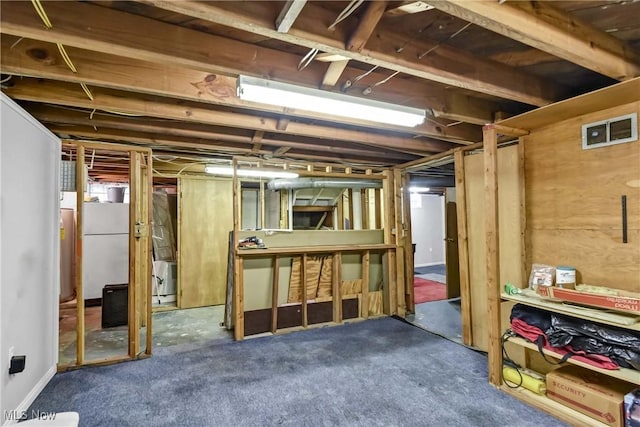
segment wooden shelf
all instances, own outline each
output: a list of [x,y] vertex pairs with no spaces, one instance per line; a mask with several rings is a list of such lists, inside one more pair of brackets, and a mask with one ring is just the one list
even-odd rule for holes
[[325,253],[346,252],[371,251],[395,249],[397,245],[391,244],[361,244],[359,245],[341,245],[319,246],[293,247],[266,248],[262,249],[236,249],[236,253],[238,256],[245,257],[271,255],[293,255],[307,253]]
[[595,427],[606,427],[607,425],[600,422],[549,398],[545,396],[539,395],[521,387],[514,389],[503,384],[499,389],[506,393],[526,403],[552,415],[572,425]]
[[510,295],[502,292],[501,299],[522,303],[531,306],[566,315],[591,321],[628,329],[636,331],[640,331],[640,317],[629,314],[608,311],[595,308],[589,308],[566,303],[549,300],[538,297],[532,291],[524,294]]
[[[570,357],[566,362],[572,364],[597,372],[638,385],[640,385],[640,371],[632,370],[633,369],[620,368],[616,370],[612,370],[602,369],[574,359]],[[518,337],[510,337],[507,341],[535,351],[539,351],[537,345]],[[543,349],[544,354],[561,360],[561,355],[551,350]]]

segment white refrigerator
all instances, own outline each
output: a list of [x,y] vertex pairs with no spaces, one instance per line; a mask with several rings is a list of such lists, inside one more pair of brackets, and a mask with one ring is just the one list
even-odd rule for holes
[[121,284],[128,283],[129,251],[129,204],[119,203],[85,203],[83,217],[83,281],[84,299],[94,299],[102,297],[102,288],[108,284]]

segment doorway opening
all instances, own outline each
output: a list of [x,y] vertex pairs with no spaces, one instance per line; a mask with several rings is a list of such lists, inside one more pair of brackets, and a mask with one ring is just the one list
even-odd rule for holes
[[453,164],[441,164],[425,172],[428,176],[419,174],[411,176],[409,189],[410,195],[411,235],[414,248],[414,292],[415,312],[408,320],[420,327],[456,342],[462,343],[462,327],[457,227],[456,196]]
[[[152,289],[151,296],[153,323],[153,345],[155,349],[181,344],[204,344],[219,340],[231,340],[231,333],[224,327],[225,299],[227,284],[227,251],[229,232],[233,228],[231,207],[225,209],[226,203],[221,203],[221,198],[231,198],[231,181],[211,179],[200,173],[204,165],[191,159],[157,157],[153,183],[152,272]],[[194,167],[183,171],[189,173],[171,173],[171,169],[181,170],[188,160]]]

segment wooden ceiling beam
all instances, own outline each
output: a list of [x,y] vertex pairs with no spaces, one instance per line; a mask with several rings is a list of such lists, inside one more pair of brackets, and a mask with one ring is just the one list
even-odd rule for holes
[[[325,74],[326,66],[313,60],[301,73],[297,71],[299,56],[189,29],[136,15],[90,4],[70,2],[49,2],[45,5],[48,15],[55,24],[53,29],[46,29],[29,2],[0,2],[0,31],[4,34],[56,43],[85,50],[101,52],[107,55],[94,58],[107,61],[106,66],[118,66],[125,71],[125,77],[112,73],[113,80],[139,75],[149,75],[150,62],[163,65],[152,67],[151,72],[158,72],[162,78],[170,78],[170,82],[164,90],[172,93],[181,92],[191,95],[197,89],[203,88],[201,96],[205,102],[221,101],[230,98],[229,89],[235,94],[235,80],[224,83],[220,73],[229,75],[246,74],[315,87]],[[445,86],[425,81],[410,81],[406,79],[395,79],[375,90],[376,99],[439,111],[447,104],[450,95]],[[460,116],[467,117],[466,122],[483,125],[492,116],[492,112],[502,109],[494,102],[478,99],[476,106],[455,112]],[[346,67],[343,78],[352,80],[363,72],[360,68]],[[83,52],[74,52],[73,62],[91,61],[93,57]],[[88,80],[98,69],[88,66],[88,75],[83,74],[83,67],[78,66],[79,72]],[[375,72],[368,77],[377,81],[384,79],[389,73]],[[143,90],[147,89],[159,90],[143,79],[137,79]],[[212,82],[211,77],[217,78],[218,82]],[[23,66],[29,67],[23,58]],[[195,69],[205,73],[193,73]],[[127,62],[121,58],[131,58]]]
[[[345,28],[353,27],[353,18],[349,18],[332,30],[327,29],[335,16],[318,4],[309,3],[297,20],[298,25],[287,33],[278,33],[271,25],[274,5],[270,2],[199,2],[191,1],[169,2],[162,0],[144,0],[143,2],[171,11],[237,29],[325,52],[342,55],[348,58],[388,69],[458,87],[480,92],[541,107],[562,98],[567,94],[566,89],[544,79],[498,63],[484,59],[445,45],[423,40],[379,26],[376,30],[376,36],[370,39],[366,48],[360,52],[344,49]],[[346,24],[350,19],[351,25]]]
[[[51,126],[50,130],[68,140],[71,137],[101,141],[115,141],[123,143],[132,143],[150,147],[154,149],[164,149],[176,147],[190,150],[204,156],[216,156],[251,155],[251,145],[232,147],[225,143],[213,143],[209,140],[200,142],[189,140],[174,136],[167,138],[162,135],[145,134],[112,129],[96,130],[91,127],[81,126]],[[286,156],[295,159],[317,161],[336,161],[356,163],[368,163],[387,166],[394,165],[388,159],[370,158],[364,152],[362,157],[353,157],[342,154],[335,154],[330,158],[324,153],[297,151],[289,150]],[[272,151],[261,150],[259,154],[265,156],[273,156]]]
[[478,1],[458,0],[437,0],[428,2],[437,9],[533,47],[591,70],[618,80],[626,80],[640,75],[640,62],[639,55],[623,41],[588,24],[546,2],[536,1],[522,1],[501,3],[491,0]]
[[[88,112],[64,110],[56,107],[29,104],[25,106],[34,117],[42,122],[58,126],[69,125],[114,129],[163,135],[167,137],[174,137],[190,138],[196,140],[211,140],[252,145],[251,153],[260,153],[262,145],[279,146],[284,146],[301,150],[311,150],[319,152],[346,154],[355,157],[365,152],[372,158],[387,158],[392,161],[412,160],[414,156],[387,150],[381,150],[356,144],[349,144],[342,142],[335,144],[319,141],[291,141],[273,138],[264,138],[264,132],[256,131],[253,136],[223,134],[210,126],[190,123],[179,123],[167,120],[157,121],[151,121],[146,118],[139,118],[123,116],[119,117],[97,113],[90,118]],[[257,143],[261,146],[256,149]]]
[[371,36],[375,28],[378,24],[384,13],[387,5],[387,1],[373,1],[367,3],[367,7],[357,26],[346,42],[346,50],[361,52],[364,47]]
[[285,132],[277,129],[277,119],[230,112],[213,110],[207,106],[171,99],[119,92],[100,88],[92,88],[94,100],[90,101],[79,86],[67,83],[23,79],[4,91],[11,97],[16,99],[107,111],[115,111],[130,114],[229,127],[295,135],[323,139],[349,141],[414,154],[437,152],[451,148],[451,144],[443,141],[375,133],[352,129],[342,129],[297,122],[290,122]]
[[[2,56],[0,68],[6,73],[34,77],[88,84],[117,89],[210,103],[227,107],[234,107],[257,111],[265,111],[316,120],[334,121],[376,129],[394,130],[432,137],[447,137],[446,133],[440,132],[433,124],[428,123],[412,128],[393,126],[361,120],[351,120],[323,114],[299,111],[241,100],[236,94],[237,78],[214,74],[181,67],[157,64],[74,48],[66,48],[79,72],[75,73],[68,68],[55,45],[47,42],[24,39],[14,46],[15,37],[2,35],[0,52]],[[465,135],[453,132],[451,136],[453,140],[462,139]],[[448,96],[448,102],[452,100],[453,96]]]
[[349,60],[341,60],[330,62],[321,84],[322,88],[331,88],[335,86],[343,73],[348,64]]
[[288,32],[305,5],[308,0],[288,0],[285,5],[282,9],[275,23],[276,31],[284,33]]

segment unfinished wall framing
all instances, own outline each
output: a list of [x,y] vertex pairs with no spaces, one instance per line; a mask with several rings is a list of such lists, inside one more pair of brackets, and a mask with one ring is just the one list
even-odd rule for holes
[[[590,321],[603,323],[640,332],[640,313],[628,316],[614,315],[603,310],[583,308],[577,309],[529,294],[511,296],[500,291],[509,278],[502,272],[505,264],[516,265],[521,271],[522,280],[513,284],[521,288],[527,288],[525,272],[529,271],[532,263],[547,263],[551,265],[572,265],[578,272],[578,282],[604,286],[622,292],[640,292],[640,141],[587,150],[583,150],[581,142],[581,124],[640,111],[640,77],[490,125],[484,127],[484,208],[467,209],[469,225],[479,216],[484,218],[486,294],[488,325],[489,381],[506,392],[568,422],[584,425],[600,425],[588,416],[549,399],[521,389],[512,389],[503,384],[501,336],[505,329],[510,307],[517,302]],[[501,187],[514,185],[502,178],[498,142],[498,135],[507,135],[519,138],[517,157],[521,193],[518,201],[521,229],[519,233],[504,225],[499,213],[502,200]],[[521,339],[513,338],[506,343],[510,354],[525,366],[544,374],[555,368],[537,355],[538,349]],[[572,363],[640,386],[640,376],[637,371],[623,368],[608,371],[568,359]],[[504,234],[516,237],[523,249],[522,253],[510,251],[503,241]],[[628,202],[626,212],[620,208],[623,195]],[[559,359],[557,354],[544,350],[548,357]]]
[[[318,176],[355,179],[374,179],[382,181],[382,190],[359,191],[360,201],[353,197],[354,191],[345,191],[339,201],[338,218],[344,223],[362,212],[363,228],[383,227],[379,229],[345,230],[341,227],[331,230],[305,231],[299,230],[241,231],[239,227],[241,209],[238,176],[234,176],[234,241],[251,236],[259,237],[268,247],[253,249],[240,249],[234,243],[232,317],[235,339],[240,340],[246,336],[264,333],[272,334],[327,325],[338,325],[349,319],[366,319],[372,316],[397,314],[404,315],[406,310],[404,249],[407,222],[401,219],[403,204],[400,173],[391,170],[375,172],[370,170],[357,171],[319,165],[306,165],[305,169],[297,167],[301,176]],[[296,165],[285,165],[288,169],[295,170]],[[241,160],[235,159],[235,167]],[[352,206],[359,201],[360,205]]]

